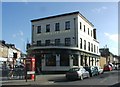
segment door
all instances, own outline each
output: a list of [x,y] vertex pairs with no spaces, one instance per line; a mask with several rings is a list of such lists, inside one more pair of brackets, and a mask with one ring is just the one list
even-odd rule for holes
[[41,65],[41,58],[42,60],[41,55],[37,55],[35,56],[36,60],[36,64],[35,62],[36,66],[36,73],[39,74],[40,74],[42,66]]

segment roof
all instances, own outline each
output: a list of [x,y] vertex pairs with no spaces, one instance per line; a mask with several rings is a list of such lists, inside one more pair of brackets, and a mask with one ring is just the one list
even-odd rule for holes
[[71,15],[78,14],[87,22],[91,25],[94,26],[91,22],[86,19],[81,13],[78,12],[80,11],[76,11],[76,12],[67,13],[58,15],[46,17],[42,18],[36,19],[31,20],[31,22],[41,21],[42,20],[54,18],[65,16]]

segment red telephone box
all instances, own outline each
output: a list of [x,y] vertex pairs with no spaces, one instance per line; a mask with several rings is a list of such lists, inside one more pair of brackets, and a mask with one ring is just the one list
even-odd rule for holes
[[29,79],[27,78],[34,80],[35,80],[35,58],[33,57],[29,57],[27,58],[26,59],[26,79]]

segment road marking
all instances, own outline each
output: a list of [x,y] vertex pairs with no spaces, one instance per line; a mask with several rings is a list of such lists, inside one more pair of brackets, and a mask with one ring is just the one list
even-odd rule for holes
[[101,81],[99,82],[102,83],[108,79],[106,78]]

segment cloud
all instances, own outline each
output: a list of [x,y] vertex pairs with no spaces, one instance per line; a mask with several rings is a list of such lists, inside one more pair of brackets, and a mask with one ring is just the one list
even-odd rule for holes
[[96,8],[92,9],[93,12],[98,13],[104,13],[102,12],[108,9],[108,8],[104,6],[103,6],[99,8]]
[[12,35],[13,38],[18,40],[18,39],[22,41],[20,42],[25,42],[24,37],[23,38],[24,34],[23,31],[20,30],[19,32]]
[[27,0],[22,0],[22,2],[30,2]]
[[18,33],[12,35],[13,38],[24,36],[24,35],[23,31],[19,31]]
[[118,34],[114,34],[104,33],[106,37],[107,35],[108,39],[118,43]]
[[25,41],[22,37],[21,40],[22,42],[26,42]]
[[13,34],[12,37],[15,38],[16,38],[16,34]]
[[118,55],[118,47],[111,47],[110,49],[110,53],[111,51],[114,55]]
[[20,2],[25,2],[23,3],[27,5],[29,2],[28,0],[23,0]]
[[23,32],[21,31],[19,31],[20,36],[23,36]]

